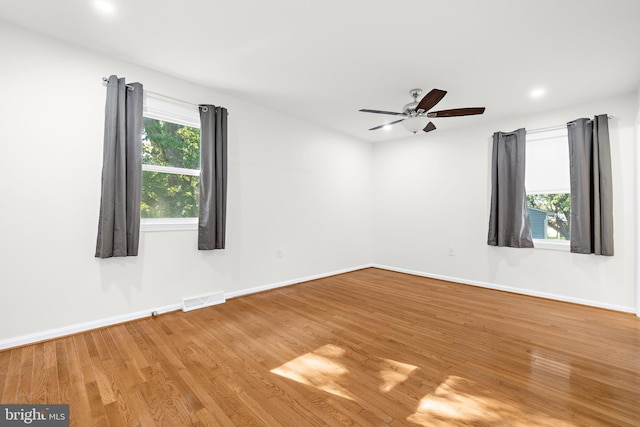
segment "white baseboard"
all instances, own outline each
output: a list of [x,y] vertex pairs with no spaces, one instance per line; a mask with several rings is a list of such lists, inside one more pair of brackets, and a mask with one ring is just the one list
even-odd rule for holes
[[[0,350],[31,344],[83,332],[90,330],[109,326],[151,316],[153,313],[160,314],[183,309],[183,304],[181,303],[117,316],[49,330],[7,339],[0,340]],[[226,299],[254,293],[313,280],[345,273],[370,267],[373,266],[369,264],[356,267],[305,277],[290,280],[256,287],[239,291],[227,293],[216,303],[222,303]]]
[[427,273],[419,271],[401,268],[378,264],[372,264],[373,267],[396,272],[404,273],[417,276],[425,277],[469,285],[508,292],[560,301],[600,308],[628,313],[635,313],[635,307],[630,307],[605,303],[549,293],[536,291],[489,283],[441,275]]
[[0,340],[0,350],[16,347],[57,338],[108,326],[151,316],[153,312],[160,314],[182,309],[182,304],[175,304],[158,308],[141,311],[83,323],[49,330],[12,338]]
[[371,264],[363,265],[346,269],[299,278],[260,286],[233,292],[225,293],[226,298],[228,299],[246,295],[278,288],[291,285],[319,279],[368,268],[374,266]]

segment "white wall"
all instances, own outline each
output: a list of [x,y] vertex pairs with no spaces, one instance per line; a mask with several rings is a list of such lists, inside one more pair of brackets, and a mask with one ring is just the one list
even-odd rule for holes
[[[1,134],[0,179],[2,202],[0,213],[0,280],[3,286],[0,301],[0,344],[10,345],[17,338],[49,331],[179,304],[182,298],[218,290],[232,296],[261,287],[357,267],[371,263],[372,190],[372,145],[333,132],[295,118],[144,68],[96,54],[0,23],[0,40],[2,89],[0,97]],[[196,251],[197,231],[142,232],[139,257],[102,260],[94,258],[99,204],[105,93],[101,78],[113,74],[144,83],[144,89],[193,103],[212,103],[229,109],[229,167],[227,249],[222,251]],[[283,250],[283,258],[276,258],[276,249]]]
[[[634,236],[635,232],[634,195],[634,120],[638,110],[637,94],[633,93],[593,103],[540,114],[512,118],[449,131],[435,132],[401,140],[374,144],[374,263],[403,270],[537,295],[542,295],[629,311],[634,311]],[[486,244],[489,212],[491,135],[496,131],[511,131],[521,127],[535,129],[561,125],[573,119],[607,113],[614,116],[610,123],[613,174],[615,253],[614,257],[600,257],[543,249],[520,249],[491,247]],[[454,248],[454,256],[448,256],[448,248]]]

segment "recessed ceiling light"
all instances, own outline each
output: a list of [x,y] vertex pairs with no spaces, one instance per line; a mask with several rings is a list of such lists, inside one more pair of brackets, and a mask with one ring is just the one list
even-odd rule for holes
[[533,98],[540,98],[545,95],[546,91],[544,88],[535,88],[530,92],[530,96]]
[[387,125],[389,124],[385,125],[384,125],[382,129],[386,130],[387,131],[391,130],[391,125]]
[[104,0],[95,0],[94,3],[95,8],[102,14],[107,16],[111,16],[115,14],[115,6],[111,2]]

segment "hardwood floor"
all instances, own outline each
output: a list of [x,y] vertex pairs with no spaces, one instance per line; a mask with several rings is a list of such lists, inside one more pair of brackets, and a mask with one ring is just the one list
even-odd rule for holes
[[457,426],[640,426],[640,319],[631,315],[439,281],[371,268],[230,300],[225,304],[186,313],[176,312],[0,352],[0,403],[70,403],[72,426],[302,426],[345,425],[380,426],[392,425]]

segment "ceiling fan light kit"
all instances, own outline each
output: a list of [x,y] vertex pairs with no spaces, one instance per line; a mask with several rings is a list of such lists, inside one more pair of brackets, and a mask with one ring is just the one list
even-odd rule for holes
[[401,122],[405,129],[414,134],[424,129],[428,122],[429,122],[429,118],[423,116],[419,116],[415,115],[417,116],[412,116],[408,117]]
[[433,89],[428,93],[418,102],[418,98],[422,93],[421,88],[411,89],[409,93],[415,100],[407,104],[402,108],[402,113],[379,110],[363,109],[358,111],[379,114],[401,116],[405,118],[374,127],[368,130],[376,130],[382,128],[387,128],[395,124],[402,122],[403,126],[409,131],[415,134],[420,131],[429,132],[436,129],[434,124],[428,119],[439,117],[455,117],[481,114],[485,111],[485,107],[461,108],[429,112],[446,95],[446,91],[438,89]]

